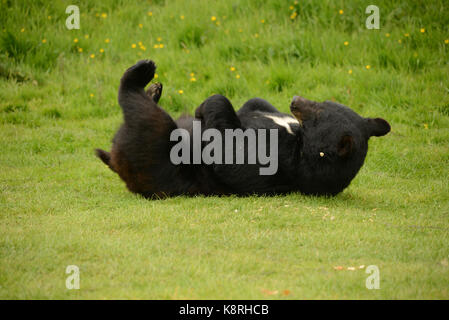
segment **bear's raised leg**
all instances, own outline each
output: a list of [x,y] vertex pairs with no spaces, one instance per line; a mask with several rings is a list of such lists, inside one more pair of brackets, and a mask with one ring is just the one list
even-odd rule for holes
[[152,80],[156,66],[151,60],[142,60],[127,70],[122,77],[119,92],[119,103],[123,110],[125,123],[117,133],[115,137],[109,159],[101,153],[96,153],[102,160],[107,159],[110,166],[126,183],[129,190],[147,197],[172,195],[186,193],[193,193],[197,191],[195,178],[185,173],[182,168],[171,163],[170,158],[170,150],[173,143],[170,140],[170,133],[178,127],[173,119],[143,90],[147,83]]
[[152,60],[141,60],[133,66],[127,69],[121,79],[118,95],[118,101],[123,110],[125,123],[131,124],[132,123],[141,122],[141,120],[148,120],[149,115],[156,109],[156,103],[145,93],[144,88],[153,78],[155,72],[156,66]]
[[254,98],[249,100],[238,110],[237,115],[240,116],[246,113],[257,111],[272,113],[280,113],[276,108],[267,101],[263,99],[259,98]]
[[[156,66],[152,60],[142,60],[128,69],[122,77],[118,97],[119,103],[122,108],[124,115],[125,124],[134,129],[133,134],[152,139],[152,143],[156,145],[163,144],[156,139],[162,139],[169,138],[170,132],[178,127],[168,113],[158,106],[154,100],[143,90],[147,83],[152,80],[155,72]],[[162,87],[155,84],[149,89],[156,94],[161,93]]]
[[202,126],[202,131],[210,128],[214,128],[220,131],[220,132],[224,132],[224,129],[232,129],[241,128],[241,124],[230,101],[226,97],[217,94],[212,96],[208,98],[196,109],[195,114],[195,118],[200,119]]
[[[236,161],[237,157],[244,160],[249,158],[249,153],[254,156],[256,141],[252,141],[249,137],[245,138],[241,136],[245,130],[240,121],[229,100],[225,97],[221,95],[214,95],[205,100],[196,110],[195,115],[196,119],[201,119],[201,128],[203,131],[209,129],[217,129],[221,134],[222,145],[221,162],[219,157],[206,167],[213,173],[214,180],[217,181],[229,192],[242,194],[247,192],[246,186],[248,181],[251,181],[251,177],[257,176],[258,164],[241,164]],[[226,129],[234,130],[231,135],[236,134],[236,139],[227,137]],[[237,140],[242,141],[240,137],[245,141],[243,145],[237,145],[233,143]],[[203,148],[209,143],[204,141]]]

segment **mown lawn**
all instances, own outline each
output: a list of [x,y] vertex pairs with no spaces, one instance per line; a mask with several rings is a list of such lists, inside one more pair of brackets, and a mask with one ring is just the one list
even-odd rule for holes
[[[375,1],[380,10],[380,30],[366,30],[366,1],[208,1],[25,1],[1,0],[0,17],[0,299],[111,299],[115,298],[186,299],[449,299],[449,30],[449,4],[445,1]],[[93,155],[94,147],[109,149],[111,139],[122,118],[116,95],[119,79],[126,68],[143,58],[151,58],[158,64],[157,79],[165,85],[160,105],[174,116],[191,111],[212,93],[226,94],[236,108],[255,95],[266,99],[286,113],[293,94],[316,100],[336,100],[369,117],[385,117],[392,126],[392,132],[383,138],[372,138],[366,163],[348,189],[334,198],[304,196],[300,194],[274,197],[180,197],[164,200],[149,201],[129,193],[120,179]],[[72,3],[80,6],[81,30],[67,30],[65,8]],[[80,290],[66,289],[66,266],[77,265],[80,270]],[[380,290],[368,290],[365,286],[368,265],[379,266]]]

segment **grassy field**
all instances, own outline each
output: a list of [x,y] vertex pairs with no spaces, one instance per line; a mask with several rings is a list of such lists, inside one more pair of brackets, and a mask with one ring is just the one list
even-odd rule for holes
[[[0,1],[0,299],[111,299],[115,298],[186,299],[449,299],[449,6],[447,1],[374,1],[380,9],[380,31],[365,28],[365,1],[191,1]],[[392,126],[392,132],[383,138],[372,138],[366,163],[348,189],[334,198],[304,196],[300,194],[275,197],[180,197],[151,202],[129,193],[122,182],[92,152],[97,146],[109,150],[111,137],[123,119],[117,101],[118,82],[124,70],[142,58],[151,58],[158,64],[157,79],[165,85],[160,105],[174,116],[194,110],[209,94],[224,93],[237,108],[253,96],[265,98],[286,113],[292,96],[298,94],[313,100],[337,100],[367,117],[384,117]],[[65,24],[67,5],[78,4],[81,15],[81,29],[68,31]],[[77,265],[80,269],[80,290],[66,290],[66,266]],[[380,272],[380,290],[368,290],[365,286],[368,265],[377,265]]]

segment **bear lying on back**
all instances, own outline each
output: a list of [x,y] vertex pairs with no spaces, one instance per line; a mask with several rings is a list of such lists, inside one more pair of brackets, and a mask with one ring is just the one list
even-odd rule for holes
[[[153,78],[156,67],[151,60],[142,60],[127,70],[122,77],[119,90],[118,100],[124,114],[124,122],[114,137],[111,152],[96,149],[97,156],[124,180],[129,190],[147,197],[161,197],[178,195],[267,194],[278,194],[298,191],[306,194],[325,195],[336,195],[349,185],[363,164],[367,152],[369,137],[382,136],[391,131],[388,122],[379,118],[364,118],[345,106],[330,101],[316,102],[295,96],[290,106],[292,115],[282,113],[265,100],[257,98],[249,100],[237,113],[226,97],[219,95],[210,96],[196,109],[195,117],[184,116],[175,121],[157,104],[162,93],[162,84],[152,84],[146,92],[145,87]],[[275,129],[278,141],[270,140],[265,149],[270,150],[270,144],[277,143],[276,173],[269,175],[260,175],[262,163],[230,164],[220,163],[174,164],[170,156],[171,150],[177,143],[169,138],[175,129],[184,129],[192,136],[195,121],[203,133],[210,128],[224,137],[229,129],[244,131],[250,129],[258,133],[264,130]],[[257,134],[257,148],[245,150],[245,159],[263,143]],[[223,147],[223,157],[229,151]],[[190,152],[195,150],[191,145]]]

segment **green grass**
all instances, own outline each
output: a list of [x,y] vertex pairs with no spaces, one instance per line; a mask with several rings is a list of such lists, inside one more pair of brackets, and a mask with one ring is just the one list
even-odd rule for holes
[[[449,83],[448,5],[446,1],[376,1],[381,13],[380,30],[365,29],[365,1],[289,1],[122,1],[80,2],[81,30],[65,29],[65,8],[74,1],[1,1],[0,19],[0,299],[90,298],[215,299],[380,299],[449,299]],[[174,116],[193,109],[212,93],[226,94],[237,108],[251,97],[260,96],[287,113],[292,96],[298,94],[317,101],[332,99],[349,106],[364,116],[387,118],[393,131],[384,138],[372,138],[366,163],[348,189],[334,198],[310,197],[297,194],[275,197],[181,197],[156,201],[145,200],[128,192],[118,177],[93,156],[94,147],[109,148],[111,137],[123,119],[116,98],[119,80],[124,70],[141,58],[152,58],[158,65],[158,80],[165,84],[161,105]],[[380,272],[380,290],[366,290],[364,269],[346,270],[363,265],[378,265]],[[66,267],[73,264],[80,267],[81,290],[66,290]],[[290,19],[292,4],[298,17]],[[154,48],[160,42],[164,48]],[[194,72],[195,82],[189,80]]]

